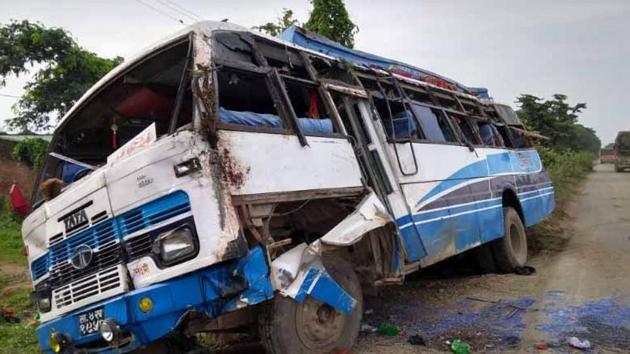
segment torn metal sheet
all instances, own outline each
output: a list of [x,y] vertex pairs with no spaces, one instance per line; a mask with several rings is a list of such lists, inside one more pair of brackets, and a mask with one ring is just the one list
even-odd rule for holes
[[[271,282],[269,276],[269,269],[267,265],[264,252],[261,245],[249,251],[247,256],[239,259],[231,273],[233,279],[242,279],[243,285],[247,288],[236,297],[227,302],[223,307],[223,312],[232,311],[250,305],[257,304],[273,297],[273,291]],[[229,281],[221,284],[220,292],[225,292],[224,288],[232,286],[240,281]]]
[[321,260],[320,243],[317,241],[310,245],[303,243],[288,251],[272,262],[272,272],[275,285],[282,295],[292,298],[299,303],[303,302],[308,295],[331,306],[342,313],[350,313],[356,304],[356,300],[341,287],[327,272]]
[[374,192],[370,192],[359,204],[354,212],[349,215],[341,222],[319,239],[325,244],[337,246],[346,246],[351,245],[359,241],[363,235],[370,231],[383,226],[392,221],[392,219],[386,208]]

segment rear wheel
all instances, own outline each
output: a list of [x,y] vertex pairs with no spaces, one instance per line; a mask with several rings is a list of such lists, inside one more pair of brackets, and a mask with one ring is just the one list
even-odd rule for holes
[[259,331],[262,343],[267,353],[274,354],[303,354],[328,353],[336,349],[350,349],[358,336],[362,311],[362,294],[359,281],[350,263],[336,255],[324,257],[323,262],[326,269],[335,281],[357,301],[353,311],[348,314],[341,313],[325,303],[315,300],[309,297],[299,304],[290,298],[281,297],[266,305],[259,317]]
[[527,240],[525,228],[520,217],[514,208],[510,207],[503,207],[504,219],[504,237],[493,241],[492,246],[494,260],[498,270],[502,272],[512,272],[515,268],[524,266],[527,260]]

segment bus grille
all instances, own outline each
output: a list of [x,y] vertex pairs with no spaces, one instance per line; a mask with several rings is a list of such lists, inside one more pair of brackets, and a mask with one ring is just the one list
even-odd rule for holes
[[[52,264],[50,270],[50,283],[54,287],[66,284],[96,271],[111,267],[121,261],[120,237],[114,224],[114,220],[109,220],[100,223],[66,240],[51,247],[49,255]],[[94,250],[93,259],[89,267],[82,269],[77,269],[71,265],[70,259],[73,249],[83,244],[87,245]]]
[[82,279],[63,286],[53,291],[54,304],[57,310],[63,309],[63,308],[77,303],[81,301],[97,295],[106,293],[116,289],[123,288],[125,291],[126,285],[124,269],[121,265],[117,267],[113,267],[91,275]]

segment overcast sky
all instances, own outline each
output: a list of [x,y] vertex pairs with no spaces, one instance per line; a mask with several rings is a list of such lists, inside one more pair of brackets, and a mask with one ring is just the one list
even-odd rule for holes
[[[512,104],[520,93],[528,93],[547,98],[556,93],[567,94],[571,103],[586,102],[589,108],[580,116],[580,123],[594,128],[604,143],[611,142],[619,129],[630,130],[630,118],[624,108],[630,83],[630,1],[558,1],[507,1],[475,0],[461,1],[393,0],[387,1],[345,0],[352,19],[361,29],[355,38],[356,48],[413,64],[455,79],[466,85],[487,87],[496,101]],[[257,25],[276,18],[284,8],[293,9],[298,19],[306,20],[310,7],[309,0],[231,0],[227,1],[187,0],[28,1],[0,0],[0,23],[6,23],[11,19],[26,19],[39,21],[48,26],[60,26],[70,31],[80,45],[102,56],[128,56],[162,37],[183,27],[175,20],[150,8],[156,8],[172,17],[181,18],[188,24],[194,21],[174,11],[172,1],[204,19],[219,20],[227,18],[232,22],[246,26]],[[0,87],[0,94],[20,95],[25,79],[11,79],[6,87]],[[11,116],[10,107],[16,99],[0,96],[0,120]]]

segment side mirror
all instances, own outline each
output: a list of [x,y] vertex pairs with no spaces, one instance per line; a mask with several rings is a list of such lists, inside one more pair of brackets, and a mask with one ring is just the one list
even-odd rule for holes
[[21,190],[17,184],[13,184],[11,187],[9,192],[12,206],[14,212],[22,217],[26,217],[30,212],[30,206],[28,201],[25,199]]

